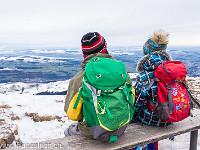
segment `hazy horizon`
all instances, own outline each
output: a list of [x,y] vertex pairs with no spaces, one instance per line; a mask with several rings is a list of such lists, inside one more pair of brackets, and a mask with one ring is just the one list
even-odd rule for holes
[[[29,50],[27,49],[34,50],[60,50],[58,49],[67,50],[80,50],[81,52],[81,45],[80,45],[76,47],[74,46],[75,47],[70,46],[72,47],[64,46],[40,46],[42,45],[38,46],[32,45],[33,46],[27,45],[12,45],[10,46],[6,46],[0,47],[0,51],[11,50]],[[167,50],[174,49],[181,49],[183,48],[185,50],[192,48],[194,50],[199,50],[200,48],[200,46],[185,46],[173,45],[175,46],[171,45],[168,45]],[[134,48],[141,49],[142,51],[143,45],[139,45],[137,46],[107,46],[108,51],[109,50],[120,49],[124,49],[129,50],[130,48]]]

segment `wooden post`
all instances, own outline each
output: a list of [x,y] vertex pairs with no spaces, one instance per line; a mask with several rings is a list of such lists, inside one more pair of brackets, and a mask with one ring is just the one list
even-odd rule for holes
[[190,150],[197,150],[197,146],[198,132],[198,128],[197,130],[191,131],[190,138]]

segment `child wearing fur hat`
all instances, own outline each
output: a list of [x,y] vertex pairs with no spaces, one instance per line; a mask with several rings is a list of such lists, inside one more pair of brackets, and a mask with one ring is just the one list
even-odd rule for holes
[[[149,89],[148,88],[151,81],[155,76],[154,77],[154,72],[157,67],[163,62],[172,60],[171,56],[168,52],[167,54],[166,50],[168,42],[168,34],[163,31],[158,31],[154,32],[153,36],[148,39],[145,43],[143,47],[143,50],[144,56],[140,59],[136,69],[140,73],[136,81],[135,90],[135,107],[139,109],[136,111],[132,121],[138,121],[142,124],[148,125],[151,126],[165,126],[171,123],[164,121],[163,121],[156,117],[153,110],[149,109],[148,105],[147,107],[147,102],[153,106],[155,106],[157,102],[157,92],[158,88],[156,83],[152,84],[154,85]],[[154,149],[158,148],[157,144],[159,143],[155,142],[156,146],[154,144]],[[153,143],[147,145],[147,146],[151,147]],[[150,147],[149,150],[151,149]]]

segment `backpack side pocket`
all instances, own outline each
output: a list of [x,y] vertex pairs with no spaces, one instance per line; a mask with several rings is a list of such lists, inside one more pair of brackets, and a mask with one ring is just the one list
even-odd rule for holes
[[76,108],[74,108],[74,106],[77,100],[79,93],[80,92],[77,92],[71,101],[69,105],[69,107],[67,111],[67,115],[70,120],[75,121],[81,120],[83,116],[82,107],[82,97],[80,97],[80,99]]
[[162,120],[169,120],[170,118],[169,109],[168,105],[159,105],[161,106],[157,106],[155,109],[155,116]]

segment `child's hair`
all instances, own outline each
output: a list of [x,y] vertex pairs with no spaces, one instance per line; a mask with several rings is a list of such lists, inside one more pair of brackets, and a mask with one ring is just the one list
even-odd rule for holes
[[143,47],[143,52],[145,55],[150,54],[153,52],[158,51],[165,50],[167,47],[169,34],[168,34],[161,30],[157,30],[159,31],[155,31],[153,35],[153,36],[150,37],[145,43]]
[[158,45],[163,44],[168,44],[168,36],[170,35],[161,30],[158,30],[157,32],[156,30],[151,38],[151,40],[155,43],[160,44]]

